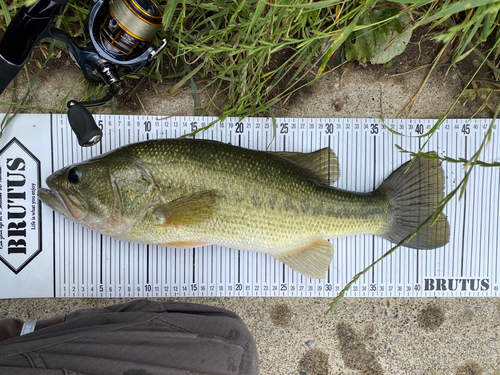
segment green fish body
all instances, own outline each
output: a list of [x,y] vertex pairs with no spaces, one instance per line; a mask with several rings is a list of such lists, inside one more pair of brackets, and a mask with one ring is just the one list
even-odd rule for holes
[[[99,232],[121,240],[175,247],[193,247],[211,244],[243,250],[268,253],[308,277],[323,278],[331,262],[333,248],[328,238],[364,233],[377,235],[396,243],[408,236],[434,212],[443,197],[444,179],[442,170],[437,159],[416,159],[409,169],[408,163],[398,169],[376,190],[370,193],[358,193],[335,189],[329,185],[338,178],[338,160],[329,148],[306,154],[301,153],[256,151],[213,141],[190,139],[152,140],[125,146],[87,161],[63,168],[47,178],[48,189],[39,189],[40,200],[68,218]],[[449,241],[449,224],[442,213],[433,226],[427,224],[405,246],[430,250],[444,245]]]

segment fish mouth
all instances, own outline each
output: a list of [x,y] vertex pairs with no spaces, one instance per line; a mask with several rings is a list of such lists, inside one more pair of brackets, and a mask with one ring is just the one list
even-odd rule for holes
[[87,214],[83,201],[72,194],[67,194],[61,191],[53,190],[45,188],[39,188],[38,192],[38,196],[41,201],[57,212],[74,221],[82,221]]

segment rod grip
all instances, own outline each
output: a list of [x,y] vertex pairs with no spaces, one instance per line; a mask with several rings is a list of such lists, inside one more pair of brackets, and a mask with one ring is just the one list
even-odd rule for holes
[[94,145],[98,143],[102,137],[102,130],[97,126],[91,113],[81,104],[72,104],[68,110],[68,117],[70,125],[78,140],[79,145],[85,147]]
[[17,65],[13,64],[8,61],[0,54],[0,93],[1,95],[11,81],[15,78],[18,73],[23,67],[23,65]]

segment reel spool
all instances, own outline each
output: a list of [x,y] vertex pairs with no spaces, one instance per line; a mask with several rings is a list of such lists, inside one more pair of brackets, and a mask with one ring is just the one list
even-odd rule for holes
[[103,23],[100,32],[105,41],[105,45],[109,48],[111,47],[126,55],[136,56],[141,54],[149,45],[157,31],[162,27],[162,13],[156,4],[148,0],[116,0],[109,5],[109,14]]

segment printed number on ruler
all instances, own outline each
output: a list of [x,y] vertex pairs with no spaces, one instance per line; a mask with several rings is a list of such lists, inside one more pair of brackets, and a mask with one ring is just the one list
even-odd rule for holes
[[[161,247],[125,243],[107,238],[57,217],[54,223],[56,236],[56,295],[63,297],[139,297],[226,296],[320,296],[333,297],[358,273],[389,250],[394,245],[377,237],[362,235],[331,239],[335,252],[329,271],[323,280],[309,279],[293,271],[268,255],[212,246],[192,249],[168,249]],[[381,296],[482,296],[498,294],[498,258],[496,250],[500,244],[500,235],[488,224],[496,221],[500,204],[499,168],[478,168],[471,176],[463,201],[452,200],[445,209],[451,228],[450,244],[436,250],[418,251],[402,248],[383,260],[360,278],[346,295],[362,297]],[[276,118],[276,128],[270,118],[228,118],[197,134],[196,138],[211,139],[260,150],[309,152],[328,146],[338,155],[341,175],[333,187],[360,192],[373,191],[393,171],[411,157],[395,148],[396,144],[411,152],[417,152],[428,140],[423,136],[433,128],[436,120],[390,119],[384,123],[377,119],[304,119]],[[204,128],[217,119],[202,117],[162,117],[97,115],[97,123],[106,132],[99,146],[82,150],[77,146],[64,116],[56,115],[57,130],[52,133],[57,150],[54,154],[54,169],[77,162],[126,144],[149,139],[178,137]],[[439,155],[454,158],[470,158],[479,147],[489,127],[489,120],[447,120],[425,146],[425,151],[436,151]],[[446,177],[445,188],[447,194],[457,187],[465,173],[460,163],[443,163]],[[489,146],[485,149],[483,161],[500,161],[499,148]],[[490,145],[498,144],[496,126]],[[491,186],[490,194],[484,193],[482,186]]]

